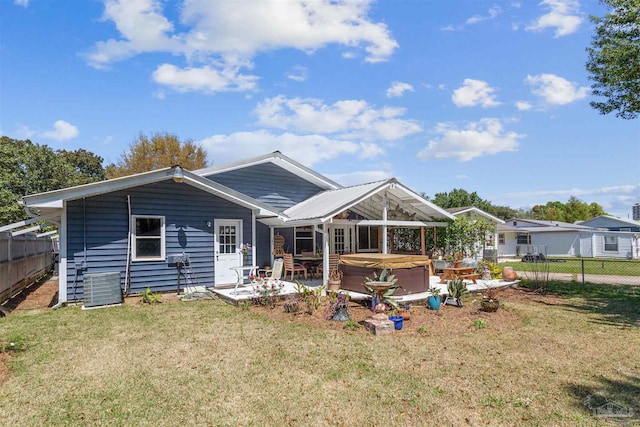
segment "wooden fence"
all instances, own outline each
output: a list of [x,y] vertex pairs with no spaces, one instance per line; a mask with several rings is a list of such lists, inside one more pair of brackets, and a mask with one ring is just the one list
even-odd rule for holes
[[51,236],[45,236],[37,237],[35,233],[27,233],[13,236],[10,232],[0,232],[0,304],[36,282],[53,268],[55,260]]

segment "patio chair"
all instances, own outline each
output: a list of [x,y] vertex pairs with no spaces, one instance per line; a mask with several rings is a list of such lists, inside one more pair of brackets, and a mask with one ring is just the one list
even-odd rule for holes
[[[329,254],[329,271],[336,269],[338,269],[340,254]],[[322,263],[316,267],[316,271],[315,272],[316,276],[322,277],[323,271],[323,265]]]
[[282,258],[278,258],[274,260],[274,264],[270,270],[264,269],[259,269],[257,272],[258,276],[263,277],[269,280],[279,280],[282,278],[283,268],[284,263]]
[[307,269],[302,265],[294,262],[293,254],[289,253],[285,253],[283,256],[284,270],[284,277],[286,278],[288,272],[291,272],[291,280],[293,280],[295,274],[304,273],[304,278],[307,279]]

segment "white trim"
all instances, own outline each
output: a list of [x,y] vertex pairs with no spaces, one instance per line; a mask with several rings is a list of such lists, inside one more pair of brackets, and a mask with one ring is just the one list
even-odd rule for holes
[[67,287],[67,203],[64,202],[60,224],[59,254],[58,277],[59,285],[58,300],[58,304],[68,302]]
[[[166,226],[165,221],[165,216],[157,215],[152,215],[137,214],[131,215],[130,222],[131,220],[132,240],[131,242],[132,246],[132,262],[162,261],[166,259],[166,237],[165,230]],[[136,243],[137,239],[145,240],[146,239],[157,239],[157,236],[149,237],[136,236],[136,229],[135,220],[139,218],[161,219],[160,239],[161,243],[160,248],[161,252],[159,256],[147,257],[138,257],[136,251]]]

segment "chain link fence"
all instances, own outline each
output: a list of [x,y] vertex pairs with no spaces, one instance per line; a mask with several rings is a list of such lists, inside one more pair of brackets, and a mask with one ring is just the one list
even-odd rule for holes
[[504,258],[499,259],[500,266],[512,266],[517,273],[518,277],[537,283],[545,283],[551,281],[563,281],[584,283],[640,286],[640,260],[616,259],[570,258],[560,258],[535,255],[525,255],[521,260]]

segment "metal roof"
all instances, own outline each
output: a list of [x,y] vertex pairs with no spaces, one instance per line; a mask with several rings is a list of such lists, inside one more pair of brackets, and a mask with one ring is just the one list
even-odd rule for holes
[[470,212],[474,212],[479,215],[499,224],[505,223],[503,220],[480,209],[474,206],[468,206],[464,207],[450,208],[444,209],[451,213],[455,216],[465,213]]
[[383,208],[386,202],[392,212],[399,209],[414,221],[437,221],[449,219],[454,219],[453,215],[415,193],[394,179],[375,182],[322,192],[282,212],[287,216],[289,221],[313,220],[321,222],[326,222],[330,220],[336,215],[347,210],[354,212],[371,220],[382,219]]

